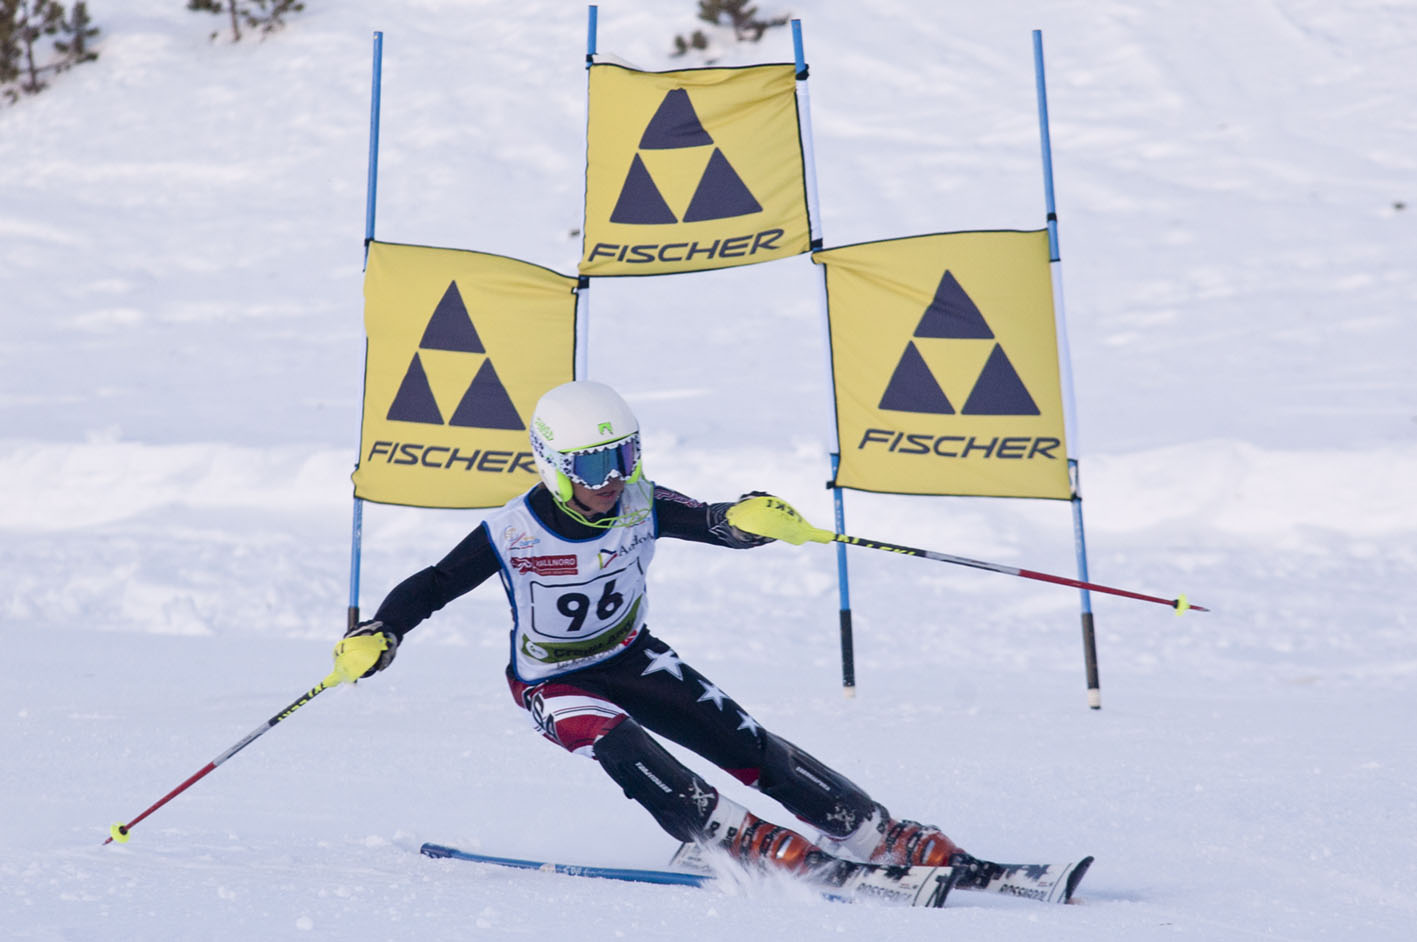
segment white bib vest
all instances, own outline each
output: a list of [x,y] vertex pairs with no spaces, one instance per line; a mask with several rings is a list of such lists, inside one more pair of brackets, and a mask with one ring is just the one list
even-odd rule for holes
[[628,485],[620,498],[619,513],[635,520],[631,525],[611,527],[585,540],[567,540],[546,528],[528,506],[525,495],[516,498],[485,519],[493,546],[498,555],[513,614],[511,636],[513,669],[519,679],[531,683],[607,660],[631,644],[647,621],[646,574],[654,553],[653,483],[641,480]]

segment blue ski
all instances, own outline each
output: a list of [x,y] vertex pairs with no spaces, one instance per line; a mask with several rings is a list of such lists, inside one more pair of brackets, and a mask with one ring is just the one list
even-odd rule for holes
[[700,887],[712,882],[714,878],[710,875],[662,870],[631,869],[575,865],[494,856],[459,850],[451,847],[425,842],[419,850],[422,854],[431,858],[448,858],[518,869],[524,869],[586,877],[666,885],[678,885]]

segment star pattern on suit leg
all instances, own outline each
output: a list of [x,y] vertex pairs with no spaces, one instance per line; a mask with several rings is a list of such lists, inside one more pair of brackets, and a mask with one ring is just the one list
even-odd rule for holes
[[650,665],[643,670],[641,676],[646,676],[659,671],[664,671],[673,675],[676,679],[683,680],[681,667],[682,663],[673,650],[667,650],[658,653],[652,652],[645,652],[650,660]]
[[727,695],[720,689],[716,685],[704,680],[698,681],[704,689],[704,693],[699,697],[697,702],[711,701],[722,712],[724,705],[724,701]]
[[758,734],[760,727],[754,719],[744,712],[740,710],[738,714],[741,720],[740,725],[736,728],[739,730],[748,730],[754,737]]

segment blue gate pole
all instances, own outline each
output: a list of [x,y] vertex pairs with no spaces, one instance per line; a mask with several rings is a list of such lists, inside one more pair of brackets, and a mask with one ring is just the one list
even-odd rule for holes
[[[372,79],[369,150],[366,203],[366,224],[364,240],[364,263],[366,267],[370,244],[374,239],[381,89],[381,69],[383,33],[375,30],[373,37]],[[362,546],[363,500],[357,496],[353,500],[349,601],[347,611],[347,630],[358,624],[360,616],[359,600]],[[366,339],[366,370],[368,352]],[[360,464],[357,457],[356,470]]]
[[[590,277],[581,273],[578,277],[576,316],[576,353],[573,371],[573,378],[579,380],[589,379],[589,340],[590,292],[591,282]],[[586,58],[586,67],[588,76],[597,51],[598,33],[598,6],[592,3],[588,8]],[[589,88],[587,88],[587,107],[589,110]]]
[[586,63],[587,69],[591,66],[597,50],[598,16],[598,6],[593,4],[588,6],[588,21],[587,42]]
[[[1089,581],[1079,473],[1076,456],[1079,452],[1077,422],[1062,281],[1045,78],[1041,29],[1032,32],[1041,141],[1052,278],[1068,446],[1068,466],[1078,580]],[[1084,649],[1088,706],[1097,711],[1101,706],[1094,622],[1089,590],[1080,589],[1081,624]]]
[[[813,252],[824,247],[821,232],[810,111],[810,100],[807,87],[808,69],[805,59],[800,19],[791,19],[794,46],[796,91],[802,140],[810,226],[810,244]],[[836,543],[839,596],[839,622],[842,663],[843,693],[850,698],[855,695],[854,647],[847,561],[845,543]],[[830,455],[835,526],[838,534],[845,533],[844,501],[842,489],[834,484],[840,460],[840,446],[836,439],[834,415],[833,411],[832,431],[833,449]],[[823,265],[820,301],[827,356],[826,365],[827,386],[829,393],[834,389],[832,368],[828,305],[826,290],[826,271]]]

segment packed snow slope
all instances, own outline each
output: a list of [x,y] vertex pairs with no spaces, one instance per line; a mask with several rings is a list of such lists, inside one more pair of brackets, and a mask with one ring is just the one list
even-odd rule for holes
[[[1104,709],[1086,709],[1075,591],[858,549],[850,552],[859,695],[841,695],[833,550],[775,545],[746,554],[664,543],[653,576],[656,631],[772,728],[852,776],[900,815],[932,820],[980,856],[1027,862],[1098,856],[1076,907],[959,894],[943,912],[829,904],[797,888],[754,884],[718,892],[614,884],[420,858],[425,839],[500,854],[644,868],[663,864],[673,844],[591,764],[536,737],[502,685],[508,611],[499,586],[485,585],[416,630],[385,675],[322,695],[136,828],[130,844],[99,846],[112,822],[130,819],[323,677],[344,617],[363,356],[362,267],[372,31],[386,34],[378,238],[497,252],[573,274],[580,247],[585,121],[585,5],[401,0],[314,3],[265,41],[207,40],[218,23],[171,0],[92,2],[102,57],[0,113],[0,780],[0,922],[8,939],[777,939],[786,937],[1098,940],[1408,939],[1417,920],[1416,626],[1417,483],[1417,7],[1384,0],[1069,0],[965,5],[807,0],[790,8],[805,30],[823,233],[828,245],[957,229],[1040,228],[1045,220],[1030,30],[1043,30],[1092,579],[1214,608],[1177,619],[1165,607],[1095,595]],[[590,376],[618,385],[641,417],[653,477],[705,499],[774,490],[822,526],[831,521],[820,273],[805,257],[721,273],[596,281],[590,315]],[[849,532],[1053,573],[1073,573],[1070,511],[1062,503],[877,496],[847,493]],[[367,507],[362,606],[452,547],[480,514]],[[651,70],[703,63],[669,57],[673,36],[697,28],[692,0],[602,4],[599,50]],[[714,35],[719,64],[791,60],[788,30],[773,29],[755,46]],[[788,815],[695,761],[709,778],[780,821]]]

